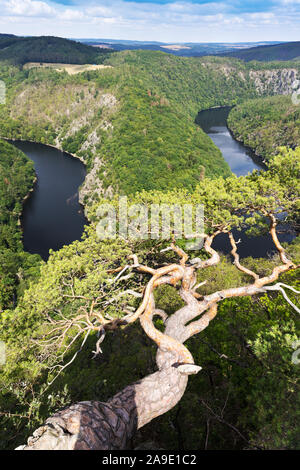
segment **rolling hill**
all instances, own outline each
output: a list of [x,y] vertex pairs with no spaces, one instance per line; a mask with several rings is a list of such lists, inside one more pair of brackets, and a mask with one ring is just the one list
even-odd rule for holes
[[78,42],[62,38],[49,36],[33,37],[21,37],[6,35],[0,35],[0,61],[6,61],[15,65],[22,65],[28,62],[66,63],[73,64],[98,64],[102,62],[103,58],[107,52],[106,50],[100,50]]
[[161,51],[178,56],[191,57],[202,57],[200,56],[227,54],[232,51],[247,49],[263,45],[278,44],[278,42],[240,43],[166,43],[154,41],[153,42],[145,41],[116,40],[110,39],[77,39],[81,42],[96,47],[103,47],[110,48],[116,51],[133,50],[144,50]]
[[254,60],[267,62],[274,61],[300,60],[300,41],[296,42],[291,42],[280,44],[261,46],[256,47],[242,50],[225,53],[220,54],[220,55],[229,57],[233,57],[241,59],[248,62]]

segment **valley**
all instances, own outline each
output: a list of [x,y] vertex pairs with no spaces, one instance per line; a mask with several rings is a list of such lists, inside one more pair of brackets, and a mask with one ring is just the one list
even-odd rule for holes
[[[268,67],[262,66],[254,68],[234,60],[230,63],[225,59],[188,59],[175,57],[156,52],[134,51],[120,53],[117,60],[112,56],[103,64],[114,68],[101,70],[101,74],[89,72],[70,77],[66,74],[39,68],[22,72],[23,79],[21,84],[13,85],[8,105],[0,117],[2,137],[34,141],[55,146],[81,158],[87,166],[87,180],[80,193],[80,202],[88,205],[105,195],[109,196],[115,191],[130,193],[142,190],[177,187],[194,188],[198,181],[200,168],[204,168],[205,174],[210,177],[229,174],[229,168],[216,147],[200,128],[194,125],[194,119],[199,111],[215,106],[234,105],[244,100],[267,94],[290,94],[298,72],[298,67],[288,68],[279,64]],[[169,79],[173,74],[177,80]]]
[[[2,261],[0,276],[0,338],[8,349],[6,365],[0,370],[0,448],[13,449],[26,443],[29,436],[50,417],[60,424],[61,442],[80,448],[139,448],[148,443],[153,449],[294,449],[298,446],[297,404],[298,370],[291,360],[292,342],[297,340],[300,325],[294,307],[298,303],[300,249],[295,233],[299,228],[299,173],[298,108],[290,103],[300,71],[297,62],[248,62],[226,57],[182,57],[149,50],[100,53],[93,48],[64,41],[56,58],[48,47],[48,65],[23,67],[28,62],[41,63],[35,55],[41,40],[29,56],[19,40],[10,37],[14,60],[8,57],[9,49],[0,51],[0,78],[7,86],[6,104],[0,106],[0,138],[10,140],[14,146],[1,139],[0,211],[1,221],[0,253]],[[99,240],[97,233],[97,212],[102,203],[117,207],[120,196],[127,196],[129,204],[203,204],[205,208],[205,242],[203,248],[191,253],[184,238],[134,240],[129,237]],[[91,419],[82,405],[83,400],[98,417],[108,406],[113,414],[117,408],[128,414],[129,430],[114,442],[94,436],[88,445],[82,419]],[[171,407],[165,406],[166,377],[171,377],[179,400]],[[74,64],[77,74],[55,69],[73,61],[63,57],[81,52]],[[174,331],[171,320],[180,318],[180,312],[189,314],[191,322]],[[282,286],[291,286],[286,303],[281,291],[271,290],[279,278]],[[56,417],[59,410],[71,412],[73,428],[67,418]],[[24,246],[19,220],[23,209]],[[285,223],[292,229],[287,235],[280,232]],[[101,70],[85,69],[95,63]],[[184,371],[193,366],[189,380]],[[172,366],[174,360],[184,372]],[[33,192],[22,207],[23,199]],[[32,160],[38,179],[36,184]]]

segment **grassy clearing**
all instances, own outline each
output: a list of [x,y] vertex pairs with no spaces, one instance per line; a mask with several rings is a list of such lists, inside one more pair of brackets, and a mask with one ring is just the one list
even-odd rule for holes
[[113,66],[100,65],[82,64],[84,65],[74,64],[52,63],[47,63],[29,62],[24,65],[24,69],[41,68],[51,68],[59,72],[66,71],[69,75],[73,75],[84,72],[89,71],[95,71],[101,69],[110,68]]

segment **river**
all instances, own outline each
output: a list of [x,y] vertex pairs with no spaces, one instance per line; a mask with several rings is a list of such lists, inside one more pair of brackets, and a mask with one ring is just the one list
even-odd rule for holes
[[85,178],[86,173],[84,165],[77,159],[52,147],[36,143],[16,141],[12,143],[29,157],[34,162],[36,174],[38,179],[33,192],[24,204],[22,216],[23,241],[25,250],[31,253],[37,253],[46,261],[49,256],[49,249],[56,250],[81,238],[86,220],[81,206],[78,201],[78,190]]

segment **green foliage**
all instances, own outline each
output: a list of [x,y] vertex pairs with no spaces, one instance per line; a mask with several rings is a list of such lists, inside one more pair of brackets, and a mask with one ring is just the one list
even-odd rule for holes
[[23,289],[26,284],[26,280],[29,275],[34,273],[36,264],[39,258],[23,252],[22,241],[22,236],[20,228],[20,218],[23,200],[31,189],[33,184],[34,174],[33,164],[28,160],[24,154],[11,145],[3,141],[0,141],[0,256],[1,260],[0,269],[0,310],[13,305],[13,301],[15,297],[17,285],[21,283]]
[[197,114],[201,110],[216,106],[222,106],[235,104],[247,98],[257,97],[255,86],[249,75],[250,67],[237,60],[212,57],[190,58],[177,57],[162,52],[146,51],[127,51],[111,56],[104,62],[123,69],[128,78],[134,79],[136,85],[143,85],[145,91],[151,92],[152,99],[155,103],[155,93],[172,101],[172,105],[176,110],[180,108],[194,120]]
[[[200,203],[204,206],[205,232],[212,234],[217,230],[227,230],[248,228],[252,231],[261,229],[266,230],[269,226],[268,214],[273,214],[277,217],[288,218],[292,223],[299,215],[300,179],[300,149],[292,151],[282,148],[280,154],[275,157],[270,164],[269,171],[261,172],[256,172],[244,177],[233,176],[226,178],[205,178],[197,184],[193,192],[183,189],[156,191],[141,191],[127,198],[128,207],[134,204],[141,204],[151,210],[151,204],[179,205],[183,207],[187,202],[195,207]],[[109,203],[118,209],[120,199],[116,196],[109,200],[101,199],[101,203]],[[89,210],[88,215],[91,220],[95,219],[97,204]]]
[[63,140],[62,145],[63,150],[72,154],[76,154],[79,151],[86,139],[87,126],[83,127],[73,135],[68,137],[67,138]]
[[[196,362],[204,368],[200,374],[190,378],[188,388],[180,403],[171,411],[143,428],[135,438],[135,445],[153,439],[164,449],[204,449],[209,421],[208,449],[273,448],[293,449],[298,447],[297,420],[298,366],[291,364],[293,349],[291,344],[299,330],[299,320],[294,310],[282,301],[281,294],[272,293],[272,297],[265,295],[259,297],[226,300],[220,305],[218,316],[202,334],[189,340],[188,346]],[[155,346],[145,335],[137,324],[108,334],[102,347],[103,354],[95,359],[91,357],[97,338],[92,335],[76,359],[51,386],[47,385],[56,373],[45,368],[40,361],[38,349],[31,339],[42,326],[48,313],[54,318],[54,309],[62,309],[64,315],[75,315],[81,303],[69,302],[62,294],[67,292],[71,273],[75,278],[76,292],[91,295],[107,277],[107,269],[115,265],[129,250],[113,242],[111,246],[97,242],[90,227],[88,238],[52,255],[47,265],[43,265],[41,280],[30,287],[16,311],[5,315],[1,325],[1,339],[6,341],[8,348],[8,362],[0,377],[0,404],[2,411],[13,414],[2,416],[0,443],[6,450],[24,442],[25,438],[54,411],[73,402],[84,400],[106,400],[129,383],[141,378],[155,370]],[[216,267],[216,277],[209,273],[205,292],[211,292],[225,287],[241,285],[241,274],[233,268],[231,262],[223,258],[222,263]],[[171,314],[183,304],[172,287],[163,287],[156,292],[157,306]],[[295,271],[285,275],[281,280],[299,289],[299,280]],[[296,263],[300,261],[299,240],[288,248]],[[258,260],[255,268],[271,270],[276,260]],[[64,359],[69,362],[79,346],[79,341]],[[233,426],[244,436],[245,440],[229,425]],[[291,293],[291,300],[298,301]],[[215,416],[222,417],[221,423]],[[94,254],[91,258],[89,248]],[[96,272],[91,268],[96,265]],[[8,436],[15,436],[11,441]]]
[[[7,77],[7,67],[2,66],[4,79],[8,84],[8,102],[0,117],[2,136],[27,139],[62,147],[72,153],[76,152],[91,168],[97,156],[104,163],[97,167],[97,187],[101,187],[103,191],[112,188],[120,193],[131,194],[141,190],[180,188],[194,189],[205,173],[206,177],[229,176],[230,171],[219,150],[202,130],[196,126],[194,120],[199,110],[221,105],[233,105],[257,96],[255,84],[250,75],[251,68],[238,61],[219,58],[184,58],[153,51],[127,51],[108,56],[104,62],[112,68],[70,76],[47,69],[33,69],[23,72],[22,82],[14,69],[9,71],[11,78]],[[102,95],[112,94],[118,100],[115,106],[103,105]],[[84,135],[87,139],[96,133],[98,137],[88,148],[82,146]],[[91,189],[87,203],[97,199],[99,191]]]
[[[69,363],[81,346],[83,337],[75,338],[76,331],[70,330],[63,343],[54,347],[41,346],[36,340],[50,331],[49,319],[74,318],[86,304],[87,299],[100,298],[99,310],[111,318],[123,317],[125,305],[138,306],[137,300],[127,297],[117,297],[117,293],[125,289],[139,290],[144,283],[138,276],[114,283],[112,270],[127,263],[129,254],[138,253],[140,260],[147,264],[171,262],[174,253],[158,253],[157,243],[116,239],[105,241],[98,240],[95,229],[97,204],[90,213],[91,224],[87,229],[84,239],[51,254],[49,261],[41,267],[41,276],[25,290],[16,309],[3,312],[0,327],[0,339],[7,344],[7,362],[0,376],[0,405],[3,411],[2,435],[12,435],[14,429],[18,429],[12,442],[2,438],[4,449],[24,442],[27,435],[55,409],[72,402],[89,399],[104,400],[126,385],[152,372],[155,368],[155,346],[145,336],[137,324],[106,336],[101,357],[92,360],[92,352],[97,338],[92,334],[76,358],[53,382],[58,371],[52,365]],[[267,448],[295,448],[297,444],[296,412],[298,366],[290,362],[293,351],[292,343],[297,337],[300,322],[294,310],[276,292],[269,295],[231,299],[220,303],[218,316],[202,334],[189,340],[188,345],[196,361],[204,370],[190,380],[187,392],[177,407],[144,428],[136,438],[137,442],[159,439],[160,446],[166,449],[191,449],[208,447],[212,449]],[[289,160],[281,154],[273,159],[269,171],[240,178],[202,180],[193,194],[183,190],[164,192],[142,192],[128,198],[129,202],[146,203],[197,201],[207,204],[208,231],[212,220],[229,227],[241,226],[243,217],[239,212],[244,208],[246,218],[252,204],[257,210],[291,209],[294,205],[289,195],[296,187],[295,169],[299,162],[299,151],[289,153]],[[199,272],[198,281],[208,281],[199,290],[200,295],[226,288],[249,284],[249,278],[235,268],[227,258],[223,257],[219,265]],[[165,309],[169,315],[182,306],[182,301],[173,287],[160,287],[155,293],[157,307]],[[267,276],[278,262],[278,258],[261,260],[249,258],[244,261],[245,266]],[[299,289],[299,278],[293,269],[279,280]],[[300,262],[299,238],[288,249],[288,254],[296,263]],[[289,292],[291,300],[296,303],[296,294]],[[207,439],[207,422],[210,429]],[[66,344],[70,348],[64,353]],[[110,202],[117,205],[117,199]],[[115,301],[106,303],[114,297]]]
[[256,154],[268,160],[278,151],[278,147],[286,146],[293,149],[300,145],[300,110],[299,106],[292,103],[291,96],[275,96],[246,101],[237,106],[229,113],[228,124],[236,139],[255,150]]

